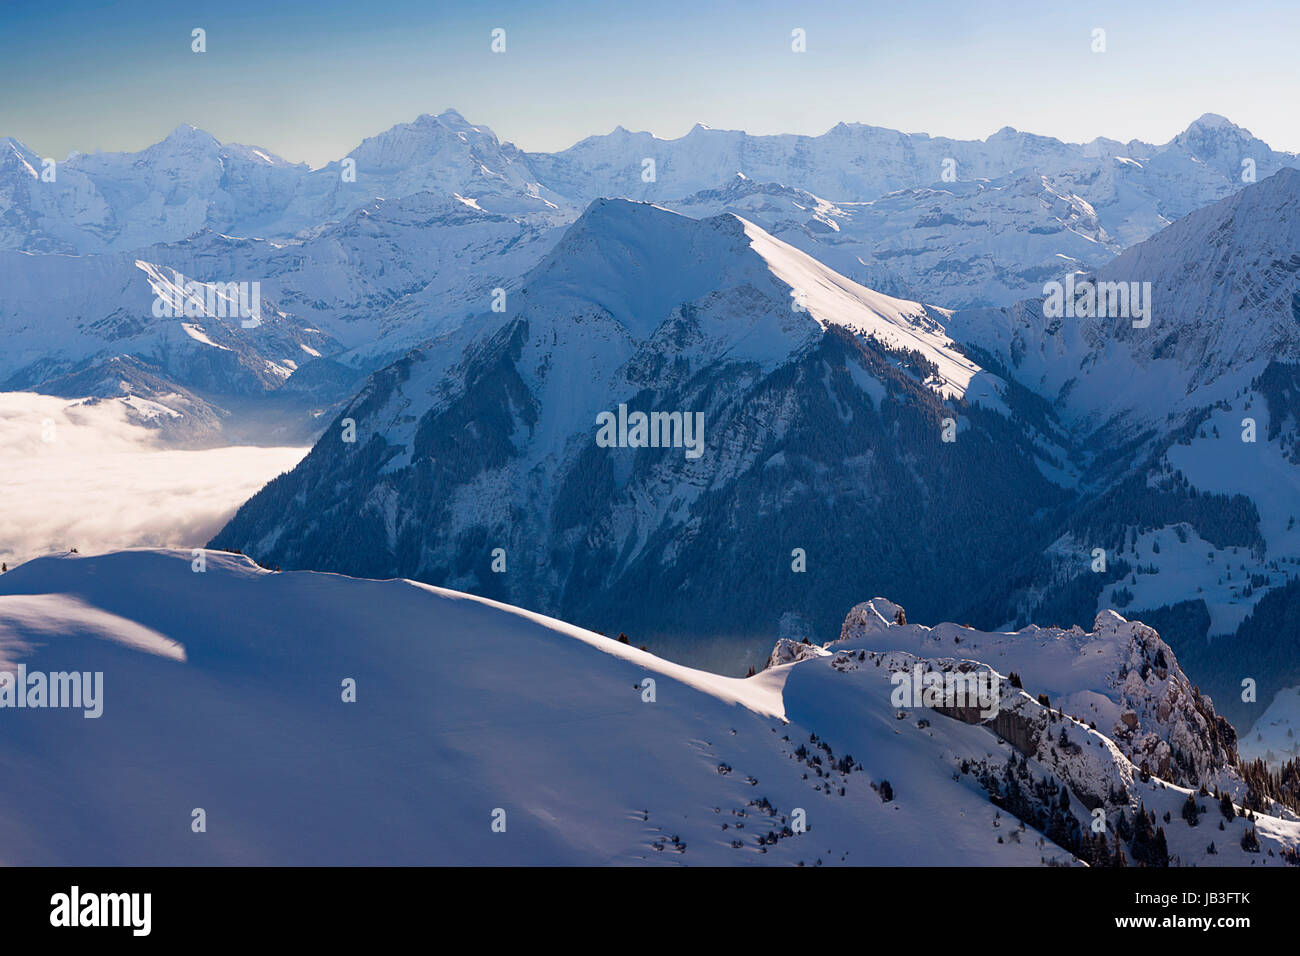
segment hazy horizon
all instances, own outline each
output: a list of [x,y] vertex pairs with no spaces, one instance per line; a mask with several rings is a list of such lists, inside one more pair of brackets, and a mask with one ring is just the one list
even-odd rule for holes
[[[291,0],[272,9],[244,0],[196,14],[153,0],[104,5],[72,0],[58,17],[31,0],[17,0],[0,8],[0,77],[24,94],[0,101],[0,136],[12,136],[43,156],[62,158],[72,151],[139,151],[184,124],[315,167],[345,156],[366,136],[450,107],[527,151],[556,151],[619,126],[673,140],[698,124],[753,133],[817,135],[844,121],[965,140],[983,139],[1006,126],[1074,143],[1098,138],[1163,144],[1204,113],[1219,113],[1279,150],[1300,151],[1300,80],[1288,66],[1300,10],[1272,0],[1248,0],[1229,9],[1205,1],[1137,7],[1113,1],[1086,9],[1041,10],[1022,0],[990,5],[921,0],[903,9],[866,10],[845,0],[795,7],[768,1],[706,8],[674,0],[648,8],[613,9],[585,0],[559,4],[548,10],[524,3],[424,4],[402,0],[377,11],[334,0]],[[505,29],[505,52],[491,52],[492,30]],[[205,29],[206,52],[192,52],[191,32]],[[806,52],[791,49],[794,29],[805,30]],[[1105,52],[1094,52],[1096,30],[1105,30]]]

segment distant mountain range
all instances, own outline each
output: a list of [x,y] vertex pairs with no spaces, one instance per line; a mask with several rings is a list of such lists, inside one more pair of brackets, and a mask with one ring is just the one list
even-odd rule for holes
[[786,185],[841,203],[869,203],[894,193],[893,206],[942,201],[927,190],[997,180],[1030,170],[1046,178],[1059,199],[1034,212],[1043,218],[1065,211],[1075,196],[1094,208],[1098,223],[1124,248],[1172,221],[1241,187],[1248,163],[1252,181],[1297,163],[1296,154],[1278,152],[1221,116],[1206,114],[1164,145],[1101,139],[1078,145],[1005,128],[983,141],[961,141],[843,122],[821,136],[759,136],[698,126],[675,141],[619,129],[554,154],[525,152],[449,110],[435,117],[427,114],[363,141],[348,156],[314,171],[254,147],[223,143],[193,126],[181,126],[161,142],[138,153],[76,153],[57,163],[54,182],[42,180],[43,159],[14,138],[0,139],[0,249],[78,254],[124,251],[187,239],[204,230],[279,239],[342,217],[377,198],[398,199],[421,192],[461,196],[490,212],[512,216],[540,214],[569,221],[593,199],[616,196],[664,203],[723,186],[738,173],[756,182]]
[[719,213],[732,204],[787,241],[834,246],[878,280],[914,283],[919,298],[952,306],[1009,304],[1023,293],[1023,284],[1061,273],[1071,262],[1095,266],[1189,212],[1298,161],[1295,154],[1279,152],[1221,117],[1208,113],[1164,146],[1100,139],[1078,146],[1005,128],[984,141],[960,141],[843,123],[821,136],[758,136],[698,127],[675,141],[617,130],[555,154],[525,153],[451,110],[436,117],[425,115],[366,140],[346,157],[317,170],[289,163],[263,149],[220,143],[200,130],[183,125],[162,142],[137,154],[76,154],[57,164],[54,182],[42,180],[42,159],[14,139],[0,141],[0,249],[89,255],[179,242],[207,231],[244,237],[291,238],[375,203],[428,193],[497,215],[564,225],[597,197],[626,197]]
[[[758,136],[698,127],[675,141],[617,130],[555,154],[526,153],[451,111],[402,124],[363,142],[347,156],[316,171],[253,147],[225,144],[188,125],[140,153],[74,154],[52,166],[13,138],[0,140],[0,331],[13,344],[0,359],[0,387],[66,392],[68,379],[97,382],[96,398],[112,399],[130,393],[203,411],[169,427],[176,439],[207,443],[269,427],[244,398],[275,396],[276,430],[312,434],[365,375],[481,310],[496,288],[508,288],[541,257],[590,202],[604,196],[651,200],[695,217],[734,212],[872,289],[949,308],[1011,305],[1049,280],[1100,265],[1185,214],[1240,189],[1247,174],[1260,178],[1298,163],[1218,116],[1206,115],[1164,146],[1097,140],[1082,146],[1005,129],[983,141],[959,141],[843,123],[820,137]],[[170,270],[202,284],[257,280],[282,338],[247,336],[235,347],[217,314],[192,314],[189,335],[142,309],[153,294],[148,273]],[[329,364],[313,370],[304,343]],[[238,354],[212,356],[218,346]]]

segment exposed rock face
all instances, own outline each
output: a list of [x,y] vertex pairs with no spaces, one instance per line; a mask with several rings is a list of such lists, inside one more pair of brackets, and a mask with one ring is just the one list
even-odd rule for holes
[[819,656],[824,656],[828,653],[819,646],[785,638],[778,641],[765,665],[764,669],[795,662]]
[[854,606],[847,615],[841,628],[840,641],[851,640],[872,633],[877,633],[893,624],[906,624],[905,609],[883,597],[877,597]]
[[[907,625],[904,609],[889,600],[878,598],[856,605],[846,617],[839,641],[826,646],[834,650],[846,644],[899,654],[942,671],[960,665],[949,657],[955,647],[964,656],[994,667],[998,673],[1017,672],[1024,685],[1023,692],[1004,679],[998,716],[990,721],[967,708],[935,708],[967,723],[986,723],[1023,753],[1043,756],[1054,743],[1047,725],[1065,720],[1116,746],[1135,767],[1182,786],[1231,785],[1238,763],[1235,731],[1224,718],[1216,714],[1210,697],[1200,694],[1184,674],[1172,650],[1153,629],[1108,610],[1098,615],[1091,630],[1029,627],[1017,632],[983,632],[949,623],[935,626]],[[914,665],[902,659],[889,659],[903,669]],[[1049,702],[1045,707],[1036,697],[1042,693]]]
[[1134,763],[1163,778],[1182,783],[1198,784],[1223,767],[1237,765],[1236,733],[1229,723],[1215,713],[1211,699],[1199,693],[1181,670],[1171,649],[1153,629],[1136,622],[1129,622],[1113,611],[1104,611],[1096,617],[1095,632],[1115,635],[1127,644],[1128,656],[1125,669],[1116,676],[1122,710],[1110,733]]

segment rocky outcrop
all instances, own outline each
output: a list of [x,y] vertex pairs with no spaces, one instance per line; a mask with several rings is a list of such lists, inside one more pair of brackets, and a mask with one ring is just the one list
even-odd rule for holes
[[[1212,700],[1193,687],[1170,648],[1154,629],[1108,610],[1098,615],[1091,630],[1029,627],[1017,632],[984,632],[948,623],[929,627],[907,624],[903,607],[879,597],[855,606],[846,616],[839,641],[827,647],[859,644],[882,651],[904,651],[938,669],[955,647],[974,660],[997,663],[997,670],[1021,674],[1024,690],[1005,697],[997,719],[984,722],[1026,754],[1041,749],[1034,730],[1003,714],[1010,709],[1025,718],[1036,707],[1059,720],[1074,717],[1072,722],[1105,735],[1136,768],[1185,787],[1228,785],[1237,778],[1236,734],[1229,722],[1215,713]],[[948,715],[973,723],[968,713],[954,710]]]

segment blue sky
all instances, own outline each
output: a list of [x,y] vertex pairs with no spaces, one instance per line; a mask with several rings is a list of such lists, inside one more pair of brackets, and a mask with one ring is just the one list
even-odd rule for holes
[[[964,138],[982,138],[1005,125],[1079,142],[1098,136],[1164,142],[1205,111],[1221,113],[1278,148],[1300,152],[1300,3],[1290,0],[1088,3],[957,0],[750,2],[507,2],[231,0],[215,3],[0,0],[0,134],[17,137],[41,154],[61,158],[73,149],[141,149],[187,121],[223,139],[258,145],[315,166],[347,154],[361,139],[417,115],[452,107],[526,149],[553,150],[619,125],[675,138],[698,122],[722,128],[819,134],[841,120]],[[191,29],[207,30],[207,53],[191,53]],[[791,52],[791,29],[806,30],[807,53]],[[490,52],[490,32],[506,29],[506,53]],[[1106,53],[1091,52],[1093,28],[1106,30]]]

